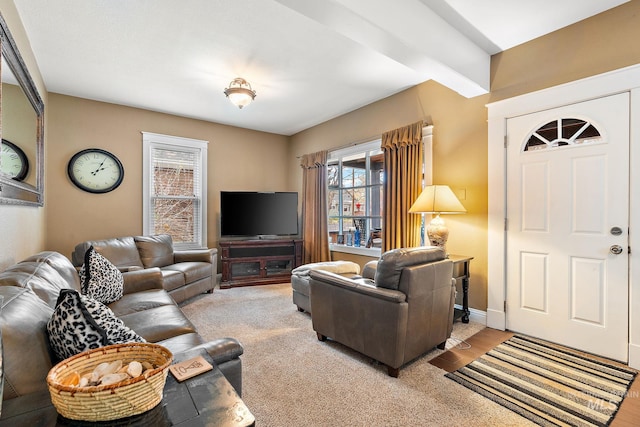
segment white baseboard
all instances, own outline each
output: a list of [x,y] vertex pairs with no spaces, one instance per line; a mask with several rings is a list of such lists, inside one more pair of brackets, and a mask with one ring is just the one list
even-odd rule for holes
[[[470,312],[469,319],[471,322],[478,323],[485,325],[487,324],[487,316],[486,312],[479,310],[471,308],[470,307],[469,312]],[[462,306],[455,303],[455,308],[462,310]]]

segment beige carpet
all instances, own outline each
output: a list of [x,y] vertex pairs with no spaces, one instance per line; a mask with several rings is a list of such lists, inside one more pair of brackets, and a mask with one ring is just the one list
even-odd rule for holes
[[[446,378],[444,371],[427,362],[443,352],[436,349],[401,369],[399,379],[388,377],[385,368],[370,359],[334,342],[319,342],[311,326],[311,319],[308,314],[298,312],[292,302],[290,284],[225,289],[197,297],[181,307],[207,340],[231,335],[244,345],[243,366],[243,399],[257,420],[256,425],[262,427],[313,426],[445,426],[459,425],[480,426],[528,426],[533,424],[513,412]],[[465,339],[482,329],[482,325],[455,323],[453,337]],[[456,345],[451,339],[447,347]]]

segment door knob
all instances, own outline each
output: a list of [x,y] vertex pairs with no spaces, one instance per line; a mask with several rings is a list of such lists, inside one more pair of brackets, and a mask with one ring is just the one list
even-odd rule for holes
[[623,230],[619,227],[615,226],[610,229],[610,233],[615,236],[618,236],[622,234],[623,232]]
[[612,245],[610,248],[610,253],[617,255],[621,254],[623,252],[623,248],[619,245]]

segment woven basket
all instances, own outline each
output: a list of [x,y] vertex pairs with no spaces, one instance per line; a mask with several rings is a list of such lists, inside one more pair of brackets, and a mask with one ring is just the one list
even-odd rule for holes
[[[107,346],[83,352],[64,360],[53,367],[47,375],[47,381],[52,401],[59,414],[69,419],[87,421],[107,421],[136,415],[152,409],[162,400],[164,387],[169,366],[172,360],[172,353],[166,348],[156,344],[146,343],[127,343]],[[126,364],[135,360],[140,362],[147,361],[156,367],[143,375],[113,384],[83,387],[63,385],[62,381],[75,371],[81,376],[94,370],[97,365],[103,362],[111,362],[121,360]]]

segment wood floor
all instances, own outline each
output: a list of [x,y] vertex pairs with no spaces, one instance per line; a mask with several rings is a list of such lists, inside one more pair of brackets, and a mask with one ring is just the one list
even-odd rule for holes
[[[486,328],[466,340],[471,347],[466,349],[462,348],[464,344],[455,347],[435,358],[430,361],[430,363],[448,372],[452,372],[476,359],[514,335],[510,332],[501,331],[489,328]],[[618,412],[610,425],[612,427],[634,427],[640,425],[640,375],[638,375],[632,384],[627,395],[623,401]]]

